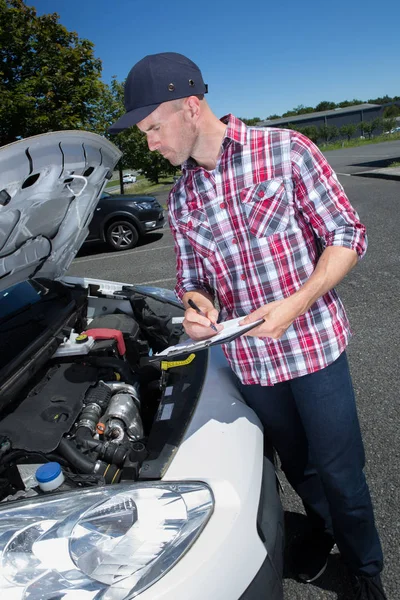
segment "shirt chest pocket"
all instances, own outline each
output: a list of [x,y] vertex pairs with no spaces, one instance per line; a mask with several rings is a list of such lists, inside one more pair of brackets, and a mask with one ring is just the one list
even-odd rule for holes
[[283,179],[279,178],[275,178],[240,190],[240,198],[244,211],[246,220],[248,224],[250,232],[255,236],[259,238],[267,237],[284,231],[288,227],[290,210],[288,199]]
[[206,214],[203,210],[195,209],[190,212],[182,215],[178,218],[179,228],[181,232],[187,239],[196,252],[206,258],[214,254],[216,250],[216,246],[210,225]]

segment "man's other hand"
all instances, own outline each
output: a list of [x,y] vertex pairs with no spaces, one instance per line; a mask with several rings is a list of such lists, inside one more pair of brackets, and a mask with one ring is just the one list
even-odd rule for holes
[[301,313],[295,296],[272,302],[263,306],[246,316],[239,324],[246,325],[256,321],[262,317],[265,322],[244,334],[248,336],[263,337],[269,337],[275,339],[280,339],[293,322]]

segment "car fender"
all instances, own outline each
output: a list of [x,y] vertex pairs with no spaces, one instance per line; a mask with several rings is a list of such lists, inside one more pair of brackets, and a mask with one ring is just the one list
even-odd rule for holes
[[100,230],[101,235],[104,242],[105,240],[105,233],[109,223],[118,219],[122,219],[127,220],[134,224],[138,231],[139,235],[143,235],[145,231],[143,225],[136,216],[134,216],[131,212],[119,210],[105,216],[101,223]]
[[[208,598],[223,600],[239,600],[257,575],[266,560],[272,559],[260,536],[258,526],[264,462],[263,453],[263,427],[255,414],[246,404],[235,381],[235,377],[220,347],[216,346],[209,350],[207,374],[194,412],[183,438],[162,478],[163,482],[190,481],[200,481],[206,483],[212,491],[214,502],[213,513],[198,539],[163,578],[140,595],[145,600],[178,600]],[[275,594],[266,596],[272,600],[283,599],[280,577],[275,575]],[[272,465],[267,482],[276,495],[276,484],[274,470]],[[172,392],[167,398],[168,403],[174,398]],[[276,521],[276,516],[272,515],[272,521]]]

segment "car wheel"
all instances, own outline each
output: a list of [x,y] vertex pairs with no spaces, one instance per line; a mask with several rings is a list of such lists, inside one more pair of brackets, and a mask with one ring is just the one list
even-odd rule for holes
[[135,247],[138,241],[139,237],[137,229],[131,222],[122,220],[113,222],[108,228],[106,232],[106,240],[113,250],[127,250]]

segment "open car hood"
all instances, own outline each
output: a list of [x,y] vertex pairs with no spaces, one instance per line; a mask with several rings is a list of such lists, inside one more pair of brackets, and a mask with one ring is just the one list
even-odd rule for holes
[[112,143],[98,135],[83,131],[62,131],[44,134],[25,139],[0,148],[0,291],[12,285],[37,276],[52,279],[60,278],[66,271],[88,234],[88,227],[103,189],[121,155],[120,151]]

